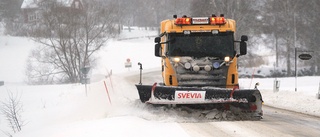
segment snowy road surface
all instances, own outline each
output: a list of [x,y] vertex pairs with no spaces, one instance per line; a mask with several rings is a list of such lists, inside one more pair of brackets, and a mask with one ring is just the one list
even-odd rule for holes
[[214,122],[192,123],[179,123],[183,128],[190,136],[195,137],[209,137],[215,135],[220,136],[243,137],[253,136],[266,137],[291,137],[318,137],[320,134],[320,118],[287,111],[268,107],[264,106],[263,108],[264,112],[264,119],[257,121],[220,121]]
[[[287,137],[297,137],[301,136],[314,137],[318,137],[320,134],[320,117],[312,116],[291,111],[271,107],[264,105],[263,107],[264,115],[262,120],[258,121],[203,121],[199,122],[189,121],[177,121],[181,127],[185,130],[189,136],[194,137],[205,137],[220,136],[243,137],[247,137],[251,136],[253,137],[257,136],[262,137],[269,137],[273,136],[276,137],[280,136]],[[146,83],[150,84],[149,81],[161,81],[161,77],[159,75],[160,71],[151,72],[143,73],[143,80],[141,81],[146,81]],[[134,84],[138,82],[139,76],[135,75],[125,78],[128,81],[126,82]]]

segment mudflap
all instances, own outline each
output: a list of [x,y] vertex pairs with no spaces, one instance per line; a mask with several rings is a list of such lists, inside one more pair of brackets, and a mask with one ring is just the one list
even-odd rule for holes
[[194,108],[209,109],[216,108],[221,109],[230,110],[236,113],[242,114],[249,115],[253,117],[261,118],[263,114],[262,111],[262,106],[263,100],[260,91],[257,89],[229,89],[225,88],[205,87],[186,87],[160,86],[155,84],[153,85],[136,85],[138,90],[140,99],[142,103],[159,104],[186,105]]

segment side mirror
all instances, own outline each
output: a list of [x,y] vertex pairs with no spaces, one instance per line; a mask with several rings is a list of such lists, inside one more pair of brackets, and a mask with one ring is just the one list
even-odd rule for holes
[[[241,40],[240,45],[240,55],[246,55],[247,53],[247,43],[246,42]],[[242,39],[242,38],[241,37],[241,39]]]
[[154,41],[156,43],[160,43],[161,39],[160,37],[156,37]]
[[161,44],[157,43],[159,44],[155,44],[155,55],[156,57],[160,57],[161,53]]
[[244,35],[241,36],[241,41],[248,41],[248,36]]

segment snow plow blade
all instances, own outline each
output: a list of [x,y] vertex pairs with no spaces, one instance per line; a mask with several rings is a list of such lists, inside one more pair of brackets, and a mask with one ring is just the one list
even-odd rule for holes
[[236,108],[243,112],[253,112],[258,116],[262,116],[262,105],[263,101],[259,90],[255,89],[229,89],[225,88],[205,87],[184,87],[162,86],[158,86],[154,85],[136,85],[138,90],[141,102],[145,103],[156,104],[173,104],[180,105],[178,104],[186,105],[191,104],[201,106],[205,105],[209,106],[211,105],[218,106],[216,105],[225,106],[229,106],[223,109]]

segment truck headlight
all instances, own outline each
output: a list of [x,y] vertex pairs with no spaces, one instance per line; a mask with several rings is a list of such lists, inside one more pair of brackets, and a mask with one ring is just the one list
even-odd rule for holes
[[173,61],[177,63],[180,62],[180,58],[179,57],[175,57],[174,56]]
[[230,61],[230,57],[228,56],[227,55],[224,59],[225,62],[229,62]]

